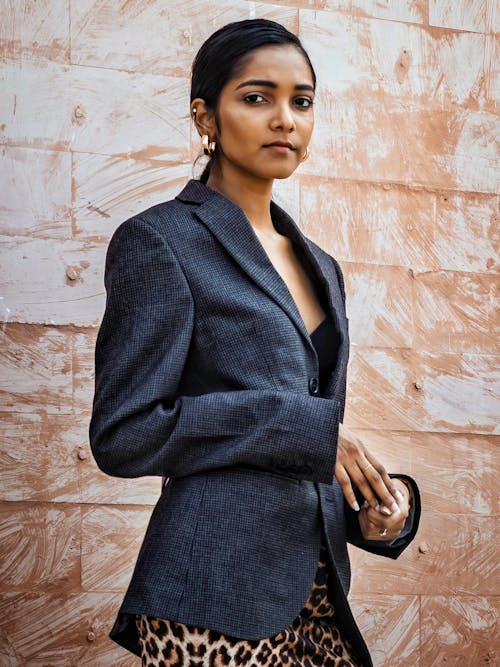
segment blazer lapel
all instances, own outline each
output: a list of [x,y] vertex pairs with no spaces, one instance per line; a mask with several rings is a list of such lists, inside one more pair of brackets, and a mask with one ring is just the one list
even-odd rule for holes
[[272,203],[273,219],[278,230],[283,232],[302,247],[320,281],[326,291],[329,313],[336,325],[339,335],[339,346],[336,364],[323,391],[325,396],[334,395],[337,391],[347,368],[349,349],[348,326],[342,294],[334,265],[330,257],[313,242],[305,237],[294,221],[283,209]]
[[[294,323],[309,347],[314,348],[311,340],[296,304],[287,286],[275,268],[241,208],[216,191],[210,189],[199,181],[191,180],[177,198],[182,201],[200,204],[194,212],[200,221],[207,226],[214,235],[251,279],[272,299],[282,308]],[[337,365],[333,375],[343,366],[346,352],[347,324],[345,319],[341,293],[333,263],[310,240],[306,238],[291,217],[276,204],[271,203],[271,212],[274,224],[277,230],[287,236],[302,247],[320,280],[325,285],[330,313],[336,323],[340,336],[340,346]]]
[[257,285],[287,313],[303,336],[310,341],[307,331],[296,305],[284,281],[276,270],[254,231],[252,226],[240,207],[235,204],[219,193],[195,181],[191,181],[177,198],[186,201],[196,201],[201,204],[193,211],[200,221],[205,224],[238,264]]

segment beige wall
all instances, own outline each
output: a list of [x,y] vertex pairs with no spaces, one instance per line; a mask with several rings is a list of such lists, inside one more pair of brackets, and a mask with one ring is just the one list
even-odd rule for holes
[[93,387],[93,346],[104,303],[103,263],[107,242],[115,227],[131,214],[175,194],[190,175],[198,147],[188,121],[188,73],[194,51],[214,29],[229,21],[249,17],[272,17],[299,32],[317,68],[320,86],[312,157],[280,191],[305,232],[340,260],[346,275],[352,343],[347,424],[360,432],[392,469],[411,472],[422,486],[424,509],[421,532],[397,563],[354,552],[353,605],[378,667],[500,664],[494,643],[498,589],[494,526],[498,509],[494,463],[499,404],[495,396],[495,374],[498,370],[498,330],[494,332],[498,229],[496,152],[498,75],[494,68],[500,10],[496,0],[291,0],[274,4],[239,0],[176,2],[165,0],[0,0],[0,223],[2,267],[0,291],[1,335],[1,606],[0,665],[126,666],[138,663],[106,637],[126,584],[160,483],[156,479],[117,480],[98,472],[88,449],[87,430]]

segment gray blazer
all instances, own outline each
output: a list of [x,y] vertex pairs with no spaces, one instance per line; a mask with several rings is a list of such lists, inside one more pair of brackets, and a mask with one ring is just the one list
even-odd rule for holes
[[199,182],[192,179],[175,199],[153,207],[121,224],[114,234],[107,253],[105,279],[107,302],[95,349],[95,393],[90,432],[91,449],[100,468],[108,474],[123,477],[156,475],[167,478],[146,532],[131,581],[110,636],[131,651],[140,653],[132,615],[143,613],[214,630],[247,639],[258,639],[281,632],[298,614],[308,597],[314,579],[322,535],[326,538],[333,564],[332,591],[340,625],[365,665],[372,664],[369,655],[349,608],[347,598],[350,576],[346,539],[371,551],[396,558],[415,536],[420,508],[418,490],[412,479],[415,500],[404,536],[389,543],[363,541],[355,513],[349,509],[334,475],[339,421],[343,418],[349,344],[343,278],[337,261],[304,236],[292,219],[273,202],[273,225],[302,248],[324,288],[340,339],[337,363],[322,393],[318,385],[318,357],[293,299],[239,206]]

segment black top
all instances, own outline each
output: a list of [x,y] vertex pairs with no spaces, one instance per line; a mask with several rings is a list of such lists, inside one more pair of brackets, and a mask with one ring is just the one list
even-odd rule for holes
[[327,316],[310,335],[311,340],[317,352],[319,363],[319,374],[320,390],[322,391],[329,374],[333,371],[337,357],[339,345],[339,339],[338,332],[330,315]]
[[[318,354],[320,391],[323,391],[327,378],[334,369],[336,363],[340,341],[338,332],[333,319],[329,313],[326,317],[310,335],[311,340]],[[304,269],[315,287],[316,291],[317,297],[323,309],[328,313],[329,307],[324,286],[320,281],[310,261],[306,255],[302,247],[297,243],[293,243],[294,251]]]

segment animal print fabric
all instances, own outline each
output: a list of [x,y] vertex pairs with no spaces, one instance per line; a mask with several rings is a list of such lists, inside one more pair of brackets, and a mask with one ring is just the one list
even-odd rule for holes
[[328,561],[326,547],[322,545],[316,576],[308,599],[304,607],[292,623],[277,635],[259,640],[244,640],[209,630],[144,615],[136,615],[143,667],[234,667],[243,665],[249,667],[363,667],[355,659],[347,641],[342,639],[335,622],[335,611],[328,597]]

